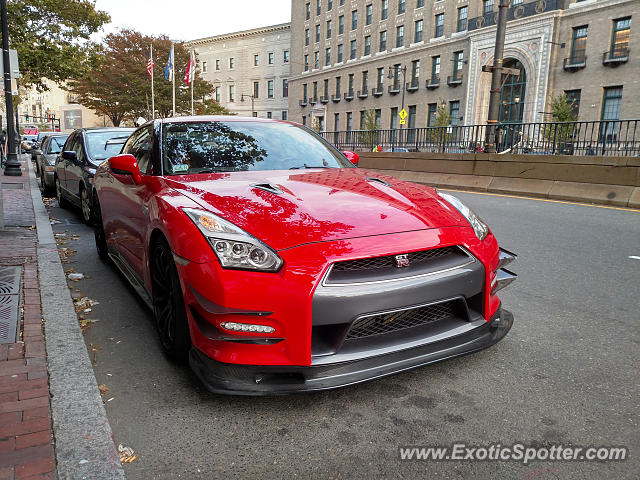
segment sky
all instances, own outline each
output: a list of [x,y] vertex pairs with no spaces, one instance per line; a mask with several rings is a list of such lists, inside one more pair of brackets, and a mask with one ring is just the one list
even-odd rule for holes
[[291,0],[96,0],[96,8],[111,14],[112,22],[104,27],[105,33],[110,33],[125,27],[134,29],[148,35],[158,35],[165,34],[174,40],[190,40],[282,23],[290,22]]

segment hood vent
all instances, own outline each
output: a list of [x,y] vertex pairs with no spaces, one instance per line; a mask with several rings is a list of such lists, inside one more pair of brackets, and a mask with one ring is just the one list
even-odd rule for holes
[[252,184],[251,187],[254,188],[266,191],[275,194],[279,194],[277,195],[283,194],[282,190],[281,190],[276,186],[269,183],[259,183],[257,184]]
[[381,179],[374,177],[366,177],[366,180],[370,182],[376,182],[388,187],[391,187],[392,185],[385,181]]

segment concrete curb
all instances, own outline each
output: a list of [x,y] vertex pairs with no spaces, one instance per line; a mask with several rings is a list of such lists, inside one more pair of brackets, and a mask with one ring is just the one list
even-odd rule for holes
[[37,252],[43,317],[45,321],[45,337],[49,375],[57,473],[58,479],[126,479],[114,444],[111,430],[83,338],[58,252],[48,215],[43,203],[30,160],[27,164],[36,223],[38,240]]

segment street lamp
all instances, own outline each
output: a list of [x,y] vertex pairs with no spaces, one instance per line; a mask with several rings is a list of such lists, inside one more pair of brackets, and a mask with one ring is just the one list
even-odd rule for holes
[[241,102],[245,102],[245,97],[252,99],[251,100],[252,107],[251,105],[252,112],[252,116],[254,117],[258,116],[255,114],[254,107],[254,99],[255,99],[254,95],[249,95],[241,94]]
[[[393,67],[389,67],[387,79],[392,79],[396,77],[399,71],[401,71],[403,75],[402,88],[402,102],[401,111],[404,110],[405,97],[406,85],[406,77],[407,67],[405,66],[399,67],[401,66],[397,65]],[[402,123],[399,127],[402,128]]]
[[11,87],[11,74],[9,50],[7,12],[6,0],[0,0],[0,18],[2,29],[2,41],[4,72],[4,83],[7,118],[7,150],[6,154],[7,158],[4,174],[8,176],[22,176],[21,166],[16,151],[16,133],[13,115],[13,103]]

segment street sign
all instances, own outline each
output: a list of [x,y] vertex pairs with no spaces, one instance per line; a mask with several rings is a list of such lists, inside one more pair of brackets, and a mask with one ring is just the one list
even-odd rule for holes
[[401,119],[399,123],[401,125],[405,125],[406,123],[407,122],[403,119]]
[[401,124],[404,124],[404,121],[408,114],[407,113],[405,109],[403,108],[399,113],[399,115],[402,121]]
[[[9,50],[10,58],[10,64],[11,78],[16,79],[20,78],[18,55],[16,50],[11,49]],[[4,76],[3,56],[0,53],[0,75]]]

